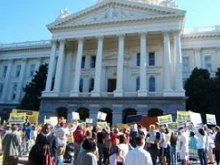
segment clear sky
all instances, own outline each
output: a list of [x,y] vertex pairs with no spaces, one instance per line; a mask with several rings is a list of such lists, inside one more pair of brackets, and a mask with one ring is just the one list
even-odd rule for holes
[[[1,0],[0,5],[0,43],[7,43],[20,42],[31,41],[46,40],[51,38],[51,33],[47,30],[46,25],[52,22],[56,19],[58,15],[60,10],[66,8],[72,13],[79,11],[95,4],[96,4],[97,0]],[[178,0],[179,8],[187,11],[185,28],[188,29],[188,28],[209,26],[220,25],[220,10],[219,8],[220,4],[220,0]]]

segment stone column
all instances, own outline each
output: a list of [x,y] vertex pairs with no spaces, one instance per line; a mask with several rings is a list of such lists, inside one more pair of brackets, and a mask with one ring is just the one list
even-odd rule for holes
[[201,54],[200,56],[201,49],[199,48],[195,49],[194,48],[195,58],[195,67],[200,68],[201,68],[202,64],[201,66]]
[[170,39],[169,32],[165,32],[163,33],[164,41],[164,65],[163,63],[164,67],[164,96],[169,96],[172,90],[171,87],[171,67],[172,63],[171,61],[170,44]]
[[81,66],[83,51],[83,47],[84,39],[82,38],[81,37],[78,41],[77,55],[76,59],[75,70],[75,74],[73,90],[70,94],[70,96],[78,96],[79,94],[79,87],[81,72]]
[[[174,47],[175,63],[175,72],[174,70],[175,76],[175,92],[178,92],[178,95],[181,96],[185,96],[185,92],[183,88],[182,67],[183,66],[182,59],[181,47],[180,32],[178,31],[174,33],[174,41],[175,45]],[[177,93],[176,94],[177,96]]]
[[101,83],[102,67],[102,63],[103,47],[103,37],[99,37],[98,39],[98,43],[97,52],[96,58],[95,73],[95,77],[94,90],[92,92],[92,96],[100,96]]
[[57,45],[56,41],[52,41],[52,45],[50,57],[48,72],[46,83],[46,87],[45,92],[50,92],[52,87],[52,82],[55,70],[56,54],[56,43]]
[[6,101],[8,94],[8,88],[10,83],[9,79],[10,81],[12,67],[13,61],[11,60],[10,59],[8,64],[6,76],[4,82],[4,86],[2,96],[2,100],[5,101]]
[[146,83],[146,64],[147,48],[147,44],[146,33],[142,33],[140,36],[140,88],[138,92],[138,96],[147,96]]
[[21,67],[21,71],[20,75],[19,80],[17,91],[16,98],[15,99],[16,101],[20,101],[23,90],[22,91],[23,87],[23,86],[25,74],[27,63],[27,59],[24,59]]
[[124,61],[124,41],[125,35],[123,34],[121,35],[119,35],[119,40],[118,53],[117,68],[117,77],[116,90],[114,92],[114,96],[123,96],[123,77]]
[[63,72],[64,64],[65,54],[64,49],[65,51],[65,40],[60,40],[59,42],[59,46],[58,59],[56,71],[55,77],[54,92],[60,92],[61,88],[61,84]]

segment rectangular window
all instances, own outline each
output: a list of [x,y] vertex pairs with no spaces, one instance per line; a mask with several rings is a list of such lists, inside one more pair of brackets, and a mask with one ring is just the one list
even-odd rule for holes
[[80,79],[79,90],[81,92],[83,92],[83,79]]
[[35,64],[31,64],[30,69],[30,77],[34,76],[35,70]]
[[96,56],[91,56],[91,68],[95,68],[96,60]]
[[93,91],[94,89],[94,79],[92,79],[94,78],[90,79],[89,86],[89,92]]
[[85,56],[82,57],[81,68],[85,68]]
[[12,100],[15,100],[17,91],[17,83],[14,83],[13,86],[12,91],[13,89],[12,94]]
[[7,72],[8,66],[4,66],[3,72],[3,76],[5,79]]
[[150,52],[149,55],[149,66],[154,66],[155,64],[155,52]]
[[209,71],[213,70],[212,69],[211,56],[205,56],[205,68]]
[[183,59],[183,72],[189,72],[189,57],[188,56],[184,56]]
[[20,76],[21,66],[22,65],[17,65],[16,72],[16,77],[19,77]]
[[2,97],[3,89],[4,85],[2,84],[0,84],[0,99]]
[[140,66],[140,53],[137,53],[136,59],[137,57],[136,62],[136,66]]

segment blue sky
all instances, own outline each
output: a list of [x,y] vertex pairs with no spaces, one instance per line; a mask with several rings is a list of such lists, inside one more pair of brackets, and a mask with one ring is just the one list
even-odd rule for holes
[[[47,30],[46,25],[54,21],[57,17],[61,9],[66,8],[72,13],[76,12],[95,4],[98,0],[1,0],[0,11],[0,43],[9,43],[18,42],[33,41],[50,39],[52,34]],[[219,20],[220,12],[219,8],[220,4],[220,0],[178,0],[179,8],[187,11],[185,28],[189,28],[198,27],[220,25],[220,18]]]

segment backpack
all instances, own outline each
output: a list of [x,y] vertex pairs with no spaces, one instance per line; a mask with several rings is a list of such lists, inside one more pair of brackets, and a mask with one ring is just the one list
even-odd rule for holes
[[50,146],[47,144],[46,143],[43,147],[43,156],[44,154],[43,159],[43,165],[55,165],[55,161],[53,157],[51,156],[50,151]]

